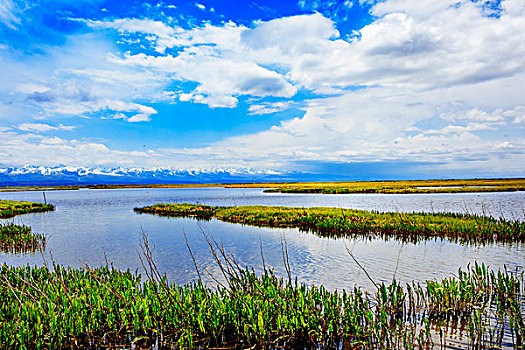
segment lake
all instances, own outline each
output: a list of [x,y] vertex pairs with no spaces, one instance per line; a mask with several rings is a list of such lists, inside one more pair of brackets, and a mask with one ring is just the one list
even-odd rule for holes
[[[240,265],[252,267],[257,271],[262,270],[261,245],[266,266],[274,269],[277,275],[287,275],[283,265],[282,244],[286,243],[293,276],[307,284],[322,284],[331,289],[351,288],[356,284],[372,291],[372,284],[348,254],[348,248],[376,282],[393,280],[410,281],[448,277],[475,261],[484,262],[494,268],[522,269],[525,264],[525,245],[521,243],[507,244],[463,245],[439,239],[426,240],[416,244],[382,239],[339,239],[321,238],[312,233],[301,232],[296,229],[279,229],[252,227],[226,223],[217,220],[199,221],[187,218],[169,218],[135,213],[132,208],[164,202],[184,202],[226,206],[239,205],[326,206],[371,210],[406,212],[420,211],[433,212],[466,212],[524,220],[525,192],[490,193],[393,195],[375,194],[357,194],[339,195],[263,193],[263,189],[231,188],[185,188],[181,189],[136,189],[53,191],[46,192],[47,202],[57,206],[54,212],[24,215],[8,220],[31,226],[35,232],[48,234],[46,256],[58,263],[77,268],[85,264],[94,267],[105,264],[106,259],[121,269],[141,270],[141,263],[137,253],[142,232],[146,232],[154,249],[153,255],[160,270],[166,273],[170,280],[177,283],[188,283],[198,277],[184,238],[185,234],[205,282],[214,281],[208,274],[221,277],[202,232],[211,235],[236,257]],[[12,265],[43,264],[42,254],[12,254],[0,253],[0,261]],[[43,201],[43,192],[0,192],[0,199],[14,200]]]

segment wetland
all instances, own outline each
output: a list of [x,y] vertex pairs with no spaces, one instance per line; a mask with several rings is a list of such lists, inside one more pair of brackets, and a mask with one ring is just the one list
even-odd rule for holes
[[[524,192],[503,192],[448,194],[345,194],[341,195],[264,193],[262,188],[210,188],[171,188],[111,189],[46,192],[48,201],[56,206],[56,211],[29,214],[3,220],[2,224],[26,225],[47,237],[44,253],[0,252],[0,261],[4,263],[2,274],[12,276],[10,293],[21,299],[17,307],[25,308],[35,300],[25,298],[23,285],[31,284],[39,290],[39,306],[56,295],[67,300],[72,296],[58,291],[71,289],[73,285],[94,285],[92,295],[82,294],[81,287],[73,299],[107,304],[108,310],[120,310],[126,296],[120,283],[135,291],[129,297],[143,302],[114,322],[120,326],[133,324],[134,317],[145,321],[144,311],[150,316],[150,327],[129,326],[117,343],[129,344],[144,341],[144,346],[160,346],[159,340],[151,335],[165,334],[165,346],[174,347],[192,342],[205,347],[232,346],[231,339],[242,347],[262,347],[270,343],[275,347],[305,344],[319,348],[356,348],[365,343],[377,348],[387,340],[401,348],[410,348],[407,344],[432,344],[440,348],[439,329],[464,318],[464,337],[470,345],[499,337],[504,348],[512,348],[518,338],[523,305],[522,274],[525,263],[525,249],[521,239],[490,239],[469,241],[453,240],[446,236],[434,235],[415,241],[400,239],[395,235],[319,235],[311,230],[301,230],[294,224],[252,226],[227,222],[215,212],[204,221],[186,217],[169,217],[136,214],[133,210],[161,203],[189,203],[215,207],[264,206],[289,207],[290,217],[296,217],[295,210],[308,211],[315,207],[332,207],[331,211],[349,218],[350,209],[365,210],[380,216],[392,211],[393,218],[409,217],[411,212],[454,213],[437,217],[467,219],[476,227],[486,220],[490,223],[523,223]],[[167,303],[170,295],[160,296],[169,288],[182,288],[178,295],[200,305],[206,300],[206,307],[187,306],[187,312],[176,316],[187,323],[178,331],[151,331],[167,323],[152,308],[155,302]],[[299,315],[268,307],[269,298],[244,300],[240,295],[232,296],[230,283],[238,283],[236,289],[273,291],[275,306],[281,299],[300,304],[283,306],[288,309],[306,305],[313,307],[299,314],[308,316],[302,329]],[[67,327],[87,327],[84,321],[76,323],[53,303],[38,310],[32,309],[36,317],[52,310],[69,322],[66,328],[42,329],[48,339],[59,339],[58,334],[69,334]],[[2,192],[0,199],[15,201],[43,201],[42,192]],[[145,233],[160,278],[152,278],[141,247]],[[216,259],[222,250],[234,260],[236,268],[225,273]],[[77,339],[79,344],[93,344],[101,335],[94,330]],[[239,329],[222,309],[227,305],[248,328]],[[51,296],[39,283],[52,275],[56,283]],[[96,314],[87,313],[85,318],[94,324],[105,324]],[[428,314],[408,312],[418,298],[422,301],[419,310]],[[333,313],[362,302],[361,308],[354,308],[352,313]],[[436,310],[436,322],[425,325],[432,310]],[[190,322],[191,315],[198,315],[198,310],[218,318],[203,315]],[[107,325],[106,339],[118,338]],[[308,295],[302,302],[285,295]],[[115,280],[115,291],[108,291],[108,280]],[[456,300],[454,307],[435,303]],[[359,327],[362,333],[354,332],[344,333],[352,327]],[[226,326],[222,330],[214,328],[217,322]],[[254,308],[241,310],[247,302]],[[158,345],[146,344],[154,337]],[[288,330],[279,336],[276,328]],[[28,273],[34,275],[35,281],[28,280]],[[245,220],[225,220],[247,224]],[[408,326],[392,327],[397,322]],[[511,294],[495,292],[500,288]],[[209,243],[215,244],[215,256]],[[506,320],[497,324],[498,317]]]

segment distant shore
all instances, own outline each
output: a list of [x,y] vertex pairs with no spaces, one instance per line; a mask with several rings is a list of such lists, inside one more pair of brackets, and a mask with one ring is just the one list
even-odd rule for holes
[[469,179],[423,180],[383,181],[352,181],[330,182],[270,182],[248,183],[224,183],[200,184],[196,183],[186,184],[109,184],[57,186],[52,185],[18,186],[10,186],[0,187],[0,192],[35,191],[69,190],[92,189],[118,189],[141,188],[184,188],[207,187],[242,188],[262,188],[267,192],[315,194],[350,194],[354,193],[371,194],[409,194],[487,192],[502,192],[525,191],[525,178],[514,178],[510,179]]

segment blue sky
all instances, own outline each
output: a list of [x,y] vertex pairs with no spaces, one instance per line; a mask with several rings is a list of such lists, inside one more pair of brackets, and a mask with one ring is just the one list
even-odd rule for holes
[[521,0],[491,1],[407,0],[301,1],[28,1],[0,0],[0,166],[57,165],[104,167],[162,167],[181,169],[228,167],[339,174],[343,178],[412,178],[525,176],[525,3]]

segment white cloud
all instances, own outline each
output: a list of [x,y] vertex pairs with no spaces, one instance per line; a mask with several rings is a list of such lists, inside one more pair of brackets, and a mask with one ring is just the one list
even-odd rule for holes
[[17,129],[24,131],[37,132],[47,132],[57,130],[65,130],[69,131],[74,129],[77,127],[75,126],[68,126],[60,124],[57,126],[53,126],[48,124],[40,123],[23,123],[19,125],[18,124]]
[[200,9],[203,10],[207,9],[206,8],[203,4],[197,3],[195,3],[195,6]]
[[458,1],[452,0],[445,0],[437,2],[425,0],[421,1],[413,0],[388,0],[390,1],[378,2],[372,7],[372,14],[379,17],[394,13],[407,13],[419,19],[427,19],[433,16],[437,13],[439,13],[448,8],[455,8]]
[[148,19],[126,18],[124,19],[117,19],[109,21],[77,20],[84,22],[89,26],[95,29],[114,29],[121,33],[140,33],[150,35],[143,38],[144,40],[156,42],[156,50],[163,54],[166,48],[172,45],[173,37],[178,33],[184,32],[182,28],[169,26],[162,22]]
[[164,40],[175,34],[176,30],[162,22],[148,19],[127,18],[125,19],[117,19],[110,21],[103,21],[87,20],[75,19],[75,20],[84,22],[89,26],[95,29],[114,29],[122,33],[141,33],[154,35],[157,40]]
[[525,108],[521,107],[520,107],[519,111],[514,116],[513,124],[521,124],[522,127],[525,127]]
[[16,91],[18,92],[27,94],[40,93],[40,94],[48,92],[51,89],[47,86],[42,84],[34,83],[23,83],[25,84],[20,84],[16,87]]
[[487,123],[469,123],[465,126],[457,125],[449,125],[443,128],[439,129],[433,129],[426,130],[422,133],[428,135],[435,134],[456,134],[484,130],[496,130],[496,128],[493,124]]
[[[505,2],[504,8],[512,8],[503,12],[499,18],[485,16],[482,8],[468,1],[452,7],[449,2],[421,1],[398,2],[394,0],[375,4],[372,12],[379,18],[359,31],[359,36],[350,42],[341,39],[333,21],[318,13],[281,18],[255,24],[252,29],[230,23],[220,26],[206,25],[188,30],[176,27],[169,31],[164,29],[155,34],[158,39],[155,44],[158,52],[174,46],[183,50],[175,57],[169,55],[143,58],[139,55],[122,57],[121,62],[151,66],[182,79],[201,83],[201,91],[185,92],[183,98],[206,103],[210,101],[222,106],[235,106],[235,96],[253,92],[232,88],[221,90],[221,85],[213,82],[222,80],[234,85],[239,76],[223,74],[224,66],[242,64],[252,70],[262,69],[274,72],[282,87],[287,84],[288,96],[301,86],[320,93],[335,93],[352,86],[387,86],[410,89],[434,89],[444,87],[478,83],[515,75],[525,68],[525,47],[521,44],[525,39],[525,17],[518,5]],[[268,95],[278,92],[283,91],[269,88]],[[196,72],[194,61],[202,68]],[[152,33],[156,30],[145,29],[143,33]],[[122,24],[119,28],[128,28]]]
[[248,95],[260,97],[270,96],[287,97],[293,96],[296,90],[292,85],[285,81],[283,77],[275,72],[264,68],[252,62],[207,56],[194,55],[190,53],[182,53],[175,57],[169,55],[160,57],[148,56],[144,54],[139,54],[122,58],[113,58],[113,62],[138,67],[146,67],[157,70],[161,74],[173,74],[175,78],[200,82],[199,86],[189,93],[182,93],[179,98],[184,101],[193,101],[199,103],[205,103],[213,107],[235,107],[237,103],[237,95]]
[[122,101],[106,100],[102,100],[100,104],[96,107],[101,108],[106,108],[115,111],[122,111],[131,112],[135,111],[140,112],[147,115],[155,114],[158,112],[154,108],[136,103],[131,102],[127,103]]
[[440,115],[440,119],[441,118],[448,121],[453,121],[466,120],[483,122],[500,123],[504,123],[502,122],[509,119],[513,119],[516,124],[518,121],[523,119],[525,115],[525,106],[517,106],[514,108],[509,110],[505,110],[500,108],[492,111],[484,111],[477,108],[472,109],[455,113],[450,112]]
[[[482,97],[476,93],[478,86],[468,88],[464,86],[415,93],[398,91],[391,88],[372,88],[346,93],[337,97],[313,99],[304,107],[306,115],[282,122],[269,130],[253,134],[231,137],[202,148],[165,150],[175,159],[204,162],[210,165],[229,165],[271,167],[287,169],[296,162],[383,162],[394,161],[431,163],[435,169],[454,169],[475,170],[489,174],[517,174],[523,167],[525,148],[523,137],[515,133],[515,117],[522,108],[494,108],[499,105],[513,102],[504,99],[514,88],[510,78],[502,85],[508,87],[498,91],[500,81],[487,82],[486,95]],[[419,123],[440,118],[443,114],[447,116],[448,125],[441,128],[415,127]],[[483,115],[478,109],[466,107],[474,105],[480,97],[489,105]],[[450,106],[451,95],[459,100],[460,111],[454,112],[457,105]],[[480,132],[490,132],[493,136],[481,136]],[[468,116],[484,120],[464,119]],[[501,121],[498,115],[506,116]]]
[[[176,27],[168,38],[165,31],[155,34],[158,39],[155,44],[158,51],[163,52],[168,47],[183,47],[176,57],[169,54],[162,56],[148,56],[144,54],[129,55],[119,58],[114,56],[110,58],[112,62],[139,67],[154,69],[160,74],[164,74],[173,78],[194,81],[200,84],[194,91],[181,93],[181,99],[208,104],[213,107],[236,107],[238,95],[290,97],[296,93],[296,89],[286,76],[277,71],[267,67],[273,65],[283,66],[290,65],[297,55],[323,51],[323,47],[319,47],[319,42],[323,40],[331,43],[330,38],[338,36],[333,23],[319,14],[283,18],[257,24],[253,30],[230,23],[220,26],[213,26],[209,24],[186,31]],[[138,26],[119,24],[118,30],[129,28],[134,32]],[[114,21],[106,25],[114,27]],[[144,33],[154,33],[150,29]]]
[[16,25],[20,24],[20,20],[19,18],[15,13],[17,9],[13,1],[11,0],[2,0],[0,3],[0,23],[2,23],[11,28],[16,28]]
[[151,121],[151,119],[150,114],[147,114],[143,113],[141,114],[137,114],[127,119],[127,121],[132,123],[137,122],[142,122]]
[[0,130],[0,145],[4,163],[16,166],[21,166],[25,164],[34,164],[37,159],[39,164],[50,165],[55,165],[66,164],[76,166],[112,166],[119,165],[131,167],[132,166],[158,166],[162,165],[159,154],[150,152],[124,151],[109,149],[105,144],[89,141],[69,140],[60,138],[55,136],[51,137],[45,137],[40,135],[30,134],[21,134],[11,131],[4,131]]
[[[218,27],[208,24],[188,30],[156,20],[128,18],[105,21],[81,20],[94,29],[112,29],[122,33],[143,33],[159,53],[174,47],[180,50],[176,56],[165,54],[150,56],[143,54],[118,56],[110,55],[106,65],[109,69],[78,68],[69,70],[69,74],[90,79],[95,84],[111,86],[116,81],[121,88],[125,84],[136,84],[149,78],[157,90],[177,79],[196,82],[200,85],[195,90],[178,92],[182,100],[206,103],[213,107],[236,107],[238,95],[291,97],[301,87],[322,93],[338,93],[351,86],[387,86],[410,89],[429,89],[475,83],[511,76],[525,68],[525,49],[522,44],[525,31],[523,8],[519,2],[508,0],[503,3],[504,10],[500,18],[486,17],[481,7],[466,0],[459,6],[450,6],[451,2],[389,0],[374,5],[372,13],[380,17],[360,30],[358,38],[350,42],[341,39],[333,21],[319,13],[280,18],[265,22],[257,22],[252,29],[229,22]],[[34,91],[31,97],[36,100],[48,98],[47,91]],[[78,111],[73,104],[66,104],[57,111],[68,113]],[[86,91],[83,93],[104,95],[104,91]],[[121,67],[115,70],[115,62]],[[158,91],[157,98],[162,98]]]
[[273,63],[285,63],[289,64],[295,59],[299,58],[304,55],[320,55],[327,47],[330,43],[330,39],[335,39],[339,37],[339,32],[336,30],[335,25],[330,19],[324,17],[318,13],[311,15],[301,15],[276,19],[266,22],[260,22],[252,29],[247,29],[242,32],[242,44],[255,51],[263,51],[267,49],[273,49],[279,56],[267,57],[266,60]]
[[[2,100],[0,100],[0,118],[3,113],[6,119],[24,121],[31,119],[55,119],[64,116],[82,116],[96,114],[104,118],[112,112],[130,112],[129,118],[136,114],[145,115],[134,119],[149,120],[157,111],[145,104],[168,99],[162,88],[170,81],[164,76],[156,76],[152,71],[142,71],[111,63],[108,56],[115,48],[103,38],[90,34],[70,37],[62,49],[50,52],[46,59],[35,57],[39,64],[30,59],[22,61],[6,56],[0,57],[0,75],[6,78],[0,81],[0,93],[8,98],[8,103],[2,107]],[[3,107],[7,112],[2,113]]]
[[278,19],[260,24],[253,29],[243,31],[243,43],[250,47],[253,59],[264,64],[277,64],[289,70],[289,76],[293,82],[314,90],[323,92],[355,85],[378,85],[402,88],[435,88],[475,83],[514,75],[525,68],[525,48],[520,44],[524,41],[525,25],[524,17],[520,11],[504,12],[499,19],[485,16],[482,9],[469,1],[462,3],[461,7],[449,6],[449,2],[421,1],[385,1],[374,6],[373,13],[381,17],[360,30],[358,38],[349,43],[339,39],[330,20],[319,14]]
[[257,115],[267,114],[279,112],[285,110],[289,107],[290,103],[281,101],[279,102],[255,104],[254,104],[249,107],[248,110],[250,114]]
[[104,119],[122,119],[126,120],[128,118],[125,114],[118,112],[120,113],[117,113],[109,117],[101,117]]

